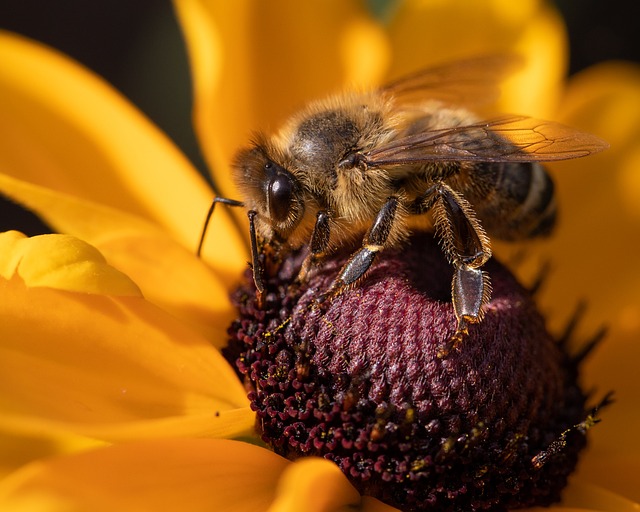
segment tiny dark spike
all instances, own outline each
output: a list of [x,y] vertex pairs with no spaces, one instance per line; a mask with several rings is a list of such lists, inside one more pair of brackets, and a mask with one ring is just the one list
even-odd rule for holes
[[609,330],[605,327],[602,327],[593,335],[591,339],[581,346],[579,350],[571,356],[572,363],[577,367],[585,360],[600,343],[604,338]]
[[546,282],[551,272],[552,266],[551,262],[547,260],[541,264],[537,271],[533,281],[529,287],[529,290],[532,296],[536,296]]
[[580,300],[576,305],[574,311],[566,325],[564,330],[562,334],[558,337],[558,342],[561,346],[566,347],[570,341],[572,339],[578,325],[584,316],[586,311],[587,307],[586,301]]

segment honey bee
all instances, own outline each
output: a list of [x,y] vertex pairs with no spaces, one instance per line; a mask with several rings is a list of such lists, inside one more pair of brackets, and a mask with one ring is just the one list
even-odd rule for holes
[[469,324],[481,321],[484,307],[490,297],[490,280],[482,268],[492,254],[489,236],[514,241],[548,235],[555,224],[556,210],[553,182],[540,162],[584,157],[608,147],[600,138],[555,123],[518,115],[506,115],[483,121],[468,108],[475,102],[494,98],[500,79],[514,67],[515,58],[492,56],[462,61],[412,74],[369,92],[347,92],[308,104],[273,135],[257,134],[251,144],[237,153],[232,174],[244,200],[216,198],[207,217],[207,223],[217,202],[248,208],[253,274],[260,308],[266,296],[265,255],[281,254],[307,245],[309,251],[298,277],[302,280],[326,256],[339,247],[359,241],[359,245],[339,272],[329,292],[338,293],[360,281],[380,252],[405,241],[412,230],[434,228],[444,252],[453,267],[452,298],[457,327],[453,340],[458,341],[468,333]]

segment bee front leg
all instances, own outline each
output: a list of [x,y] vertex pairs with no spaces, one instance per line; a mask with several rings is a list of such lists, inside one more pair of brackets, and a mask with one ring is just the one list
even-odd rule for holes
[[377,254],[385,247],[395,220],[399,204],[399,199],[394,196],[390,196],[387,200],[375,218],[374,222],[365,235],[362,247],[351,256],[347,262],[342,268],[339,275],[334,282],[329,293],[338,293],[346,287],[352,284],[362,277],[372,264]]
[[432,209],[436,232],[441,237],[444,251],[455,268],[452,284],[452,299],[457,326],[449,347],[444,347],[441,351],[441,355],[446,355],[450,349],[456,346],[468,333],[469,324],[481,321],[483,313],[482,306],[487,303],[490,297],[491,289],[488,275],[480,269],[491,256],[491,250],[489,240],[476,217],[472,207],[464,198],[445,183],[440,182],[431,187],[416,204],[417,213]]
[[298,281],[304,282],[310,269],[321,259],[324,257],[329,246],[330,236],[330,216],[328,212],[324,210],[320,210],[317,214],[316,220],[309,245],[310,253],[305,259],[298,275]]
[[255,227],[255,217],[258,213],[253,210],[248,211],[251,251],[252,261],[251,265],[254,281],[256,288],[256,300],[258,309],[263,309],[265,301],[266,295],[265,262],[265,254],[260,248]]

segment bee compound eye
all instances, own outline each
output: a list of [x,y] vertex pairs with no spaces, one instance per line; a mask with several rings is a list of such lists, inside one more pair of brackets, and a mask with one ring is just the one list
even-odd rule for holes
[[272,218],[277,221],[284,221],[288,216],[291,208],[293,197],[293,191],[294,187],[291,179],[288,175],[279,173],[272,177],[269,183],[268,192],[268,198],[269,212]]

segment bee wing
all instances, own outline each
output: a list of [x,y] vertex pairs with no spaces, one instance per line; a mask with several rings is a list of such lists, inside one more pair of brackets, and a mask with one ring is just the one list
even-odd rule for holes
[[428,99],[439,100],[449,104],[464,105],[474,105],[493,102],[499,95],[499,83],[523,64],[523,59],[515,55],[491,55],[453,62],[437,67],[425,69],[403,77],[387,84],[379,89],[380,94],[392,96],[397,103],[414,103]]
[[509,162],[553,161],[582,157],[607,149],[608,144],[600,138],[554,122],[539,120],[524,116],[504,116],[497,119],[444,129],[420,132],[393,140],[379,146],[364,155],[364,162],[370,167],[449,161]]

